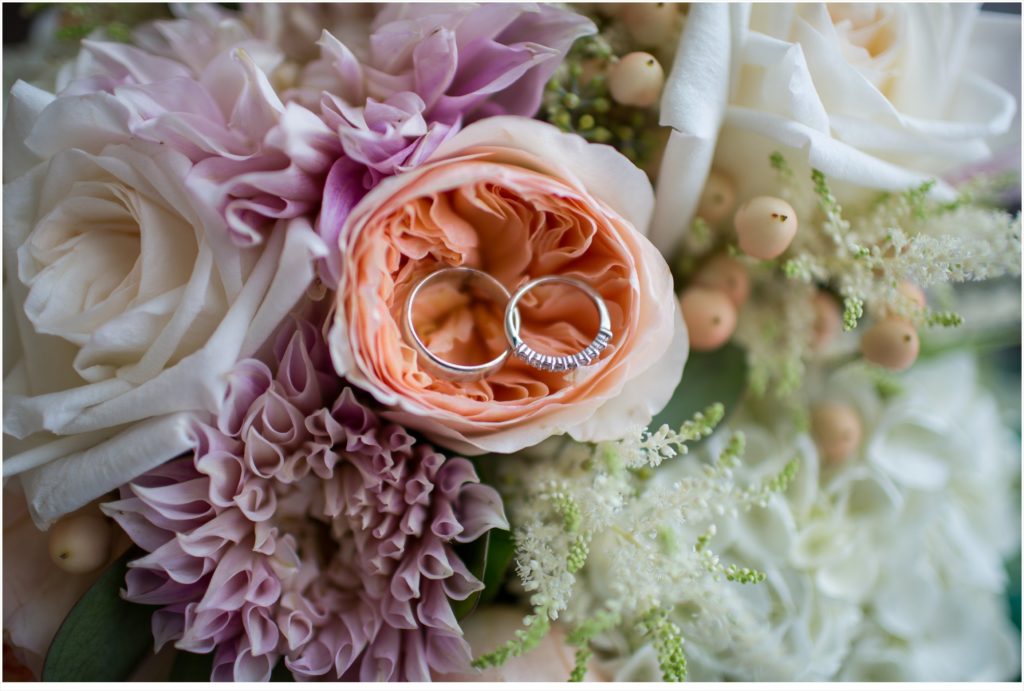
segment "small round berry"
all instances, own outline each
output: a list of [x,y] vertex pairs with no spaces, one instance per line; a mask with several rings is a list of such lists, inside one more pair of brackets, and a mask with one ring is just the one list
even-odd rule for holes
[[904,280],[899,285],[897,289],[900,294],[917,305],[923,311],[926,307],[926,297],[922,289],[918,286],[910,281]]
[[910,322],[900,317],[890,316],[879,320],[864,333],[861,340],[861,351],[866,360],[893,371],[903,371],[910,367],[918,356],[920,344],[917,332]]
[[847,404],[835,402],[823,402],[814,406],[811,416],[812,435],[822,457],[828,462],[837,463],[849,458],[858,448],[863,437],[863,431],[861,419],[855,410]]
[[768,196],[760,196],[749,200],[738,209],[734,217],[734,223],[738,237],[740,248],[748,255],[765,260],[777,257],[787,249],[795,236],[798,228],[797,217],[792,207],[782,199]]
[[812,309],[814,313],[812,340],[812,348],[816,351],[820,351],[832,343],[842,330],[842,311],[836,298],[826,291],[819,290],[812,299]]
[[608,84],[612,98],[621,105],[643,107],[654,105],[660,97],[665,78],[662,67],[655,57],[645,52],[634,52],[626,55],[610,68]]
[[737,313],[733,304],[723,292],[700,287],[690,287],[685,290],[680,299],[684,318],[689,334],[690,344],[694,351],[708,351],[716,349],[726,343],[732,335],[736,327]]
[[725,174],[712,170],[709,174],[698,206],[697,215],[710,224],[714,225],[726,219],[733,210],[736,199],[736,189],[732,180]]
[[85,573],[93,571],[104,565],[110,556],[112,541],[112,530],[107,520],[100,516],[89,514],[80,514],[67,517],[57,522],[48,532],[48,546],[51,559],[61,569],[70,573]]
[[630,36],[639,44],[646,47],[658,47],[670,40],[674,37],[679,19],[679,14],[676,3],[645,3],[628,3],[618,11],[618,15]]
[[708,261],[700,268],[694,277],[692,284],[701,287],[720,291],[726,295],[738,310],[747,301],[750,291],[750,280],[747,268],[741,261],[726,254],[718,254]]

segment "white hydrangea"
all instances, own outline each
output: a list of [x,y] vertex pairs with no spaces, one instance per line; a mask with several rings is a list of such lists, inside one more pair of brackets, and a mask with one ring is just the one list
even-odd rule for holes
[[[774,474],[796,452],[802,457],[801,469],[786,495],[773,497],[765,506],[723,521],[711,545],[722,557],[765,571],[768,581],[753,588],[711,588],[694,606],[702,609],[703,617],[680,616],[692,679],[967,681],[1004,681],[1019,671],[1019,636],[1006,616],[1004,560],[1020,547],[1020,508],[1014,498],[1019,474],[1019,440],[1003,423],[995,397],[980,384],[976,361],[963,351],[921,364],[899,380],[903,391],[885,401],[876,390],[876,377],[861,363],[838,371],[815,390],[817,399],[841,400],[855,407],[863,418],[865,434],[859,453],[837,467],[822,464],[809,437],[775,416],[749,407],[730,424],[746,433],[748,463],[736,470],[740,480],[754,481]],[[618,678],[642,680],[650,675],[650,652],[642,649],[619,666]],[[658,473],[659,482],[672,483],[697,460],[689,458]],[[721,436],[708,443],[709,455],[721,446]]]

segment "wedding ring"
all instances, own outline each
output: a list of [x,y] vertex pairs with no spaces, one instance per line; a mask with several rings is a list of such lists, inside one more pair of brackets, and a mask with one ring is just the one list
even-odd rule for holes
[[[603,299],[590,285],[577,279],[563,276],[550,275],[535,279],[523,285],[514,293],[506,306],[504,324],[506,334],[512,354],[534,368],[552,372],[564,372],[589,365],[597,359],[610,342],[612,335],[610,316]],[[520,317],[517,306],[522,297],[538,286],[550,283],[563,283],[581,291],[594,303],[599,315],[599,328],[592,342],[585,349],[570,355],[561,356],[541,354],[525,343],[520,334]]]
[[[421,357],[420,365],[425,371],[450,381],[464,382],[480,380],[497,371],[504,365],[511,352],[508,348],[500,355],[487,362],[475,365],[464,365],[448,361],[431,352],[417,332],[413,322],[413,308],[418,297],[423,289],[443,278],[457,277],[461,282],[461,287],[466,287],[472,281],[486,289],[488,296],[499,304],[509,299],[509,292],[500,282],[488,273],[468,267],[446,267],[427,275],[414,286],[405,302],[402,323],[402,329],[406,340]],[[518,312],[512,317],[518,331]],[[506,325],[509,318],[506,310]]]

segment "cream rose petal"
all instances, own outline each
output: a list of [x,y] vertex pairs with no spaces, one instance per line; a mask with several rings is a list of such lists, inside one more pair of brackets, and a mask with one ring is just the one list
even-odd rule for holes
[[[83,152],[74,152],[65,167],[48,171],[49,162],[40,164],[5,185],[4,224],[5,298],[10,301],[4,324],[13,332],[5,335],[5,384],[4,429],[7,443],[4,476],[20,473],[34,520],[41,526],[190,448],[185,428],[191,411],[215,411],[225,385],[223,377],[237,359],[254,353],[298,300],[313,277],[313,260],[326,252],[322,242],[307,222],[298,219],[272,237],[255,264],[236,252],[224,253],[214,243],[202,244],[192,279],[179,293],[184,304],[170,307],[170,321],[143,339],[148,348],[141,359],[109,378],[86,382],[71,366],[77,357],[90,358],[65,339],[37,333],[23,311],[29,289],[19,280],[18,251],[35,227],[39,204],[64,199],[56,187],[44,185],[48,174],[65,185],[75,184],[77,175],[98,160]],[[169,207],[187,216],[192,208],[175,173],[179,165],[172,151],[114,146],[102,150],[100,163],[116,175],[139,170],[133,182],[142,193],[164,199]],[[191,319],[210,306],[205,291],[216,280],[231,293],[228,308],[203,346],[169,368],[164,367],[182,339],[191,337]],[[5,127],[6,142],[21,142],[37,123],[39,111],[51,104],[52,96],[21,83],[15,88]],[[124,347],[124,334],[138,340],[138,330],[151,328],[137,318],[118,324],[117,318],[105,324],[92,348]],[[86,116],[91,112],[85,102],[76,102],[62,116]],[[23,168],[39,159],[25,147],[14,160]],[[150,266],[158,286],[168,268],[158,261]],[[142,207],[140,219],[148,224],[165,222]],[[192,216],[186,221],[198,229],[210,220]],[[157,300],[150,307],[163,310]]]
[[[711,163],[735,179],[740,200],[766,191],[774,179],[767,157],[780,150],[800,175],[812,167],[824,171],[841,202],[857,202],[875,190],[900,190],[915,186],[959,165],[987,159],[998,136],[1009,129],[1016,107],[1013,96],[981,75],[964,71],[974,47],[969,41],[976,9],[965,6],[893,6],[887,19],[896,35],[888,49],[895,63],[887,69],[888,81],[881,88],[875,85],[870,66],[851,61],[825,5],[736,5],[697,5],[691,10],[661,103],[661,123],[673,128],[662,163],[651,239],[662,252],[671,253],[691,222]],[[932,193],[945,198],[953,196],[953,188],[940,180]]]
[[12,87],[10,101],[4,122],[3,137],[4,160],[3,165],[3,181],[7,182],[25,174],[40,161],[40,157],[26,145],[25,140],[40,113],[55,99],[54,95],[20,80]]

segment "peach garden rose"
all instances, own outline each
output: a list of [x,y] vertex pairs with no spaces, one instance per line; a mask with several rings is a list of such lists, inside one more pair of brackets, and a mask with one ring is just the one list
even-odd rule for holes
[[[654,202],[648,178],[611,147],[589,144],[550,125],[519,117],[495,117],[471,125],[443,145],[424,166],[385,181],[355,207],[341,232],[343,267],[329,339],[336,370],[389,408],[387,416],[461,453],[512,452],[562,432],[587,442],[621,437],[630,427],[646,424],[667,402],[680,378],[688,352],[687,334],[673,292],[671,273],[661,256],[644,235]],[[596,288],[609,308],[614,335],[608,348],[594,364],[568,373],[545,373],[513,358],[499,371],[480,381],[455,383],[424,371],[416,353],[403,339],[399,323],[408,292],[422,277],[444,266],[468,266],[489,272],[511,292],[531,279],[552,274],[578,278]],[[524,338],[539,351],[562,354],[584,348],[597,331],[597,314],[583,293],[557,285],[532,291],[522,302]],[[430,351],[452,362],[480,363],[506,347],[498,315],[460,305],[417,304],[414,319],[434,321],[416,330],[426,334]]]

